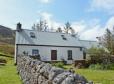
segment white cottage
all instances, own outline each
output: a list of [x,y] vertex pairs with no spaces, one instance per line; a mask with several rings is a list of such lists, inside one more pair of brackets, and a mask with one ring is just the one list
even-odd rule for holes
[[62,59],[66,60],[68,64],[71,64],[73,61],[78,60],[84,60],[85,58],[83,54],[84,54],[83,51],[83,47],[78,39],[74,36],[70,34],[61,33],[53,32],[39,32],[34,30],[22,29],[21,30],[21,26],[17,28],[16,34],[16,38],[15,55],[15,59],[16,61],[16,56],[17,56],[25,54],[29,56],[40,55],[42,61],[61,61]]
[[87,48],[87,49],[93,46],[98,46],[98,43],[94,41],[90,41],[80,40],[75,36],[70,34],[54,32],[41,32],[33,30],[23,29],[21,29],[21,24],[18,24],[16,34],[15,51],[15,62],[17,57],[17,56],[25,54],[28,56],[33,56],[40,55],[42,61],[61,61],[63,58],[66,62],[67,60],[67,64],[71,64],[74,61],[82,61],[86,59],[86,52],[84,52],[84,49]]

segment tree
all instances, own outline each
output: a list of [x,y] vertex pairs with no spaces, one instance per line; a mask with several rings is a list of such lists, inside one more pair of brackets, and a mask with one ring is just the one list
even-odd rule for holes
[[36,25],[34,24],[33,23],[32,29],[35,30],[36,29]]
[[46,20],[45,20],[43,25],[45,33],[47,31],[48,27]]
[[101,42],[103,45],[104,46],[110,51],[110,54],[114,55],[114,35],[113,34],[114,32],[112,32],[108,29],[106,29],[106,32],[101,39]]
[[75,34],[75,30],[72,28],[70,28],[71,34]]
[[105,61],[106,63],[106,60],[110,60],[109,55],[110,54],[106,51],[105,50],[104,48],[91,47],[91,48],[87,50],[87,54],[88,53],[90,57],[92,62],[95,63],[103,63]]
[[62,32],[62,30],[60,26],[56,31],[57,32]]
[[33,30],[42,31],[47,31],[48,26],[45,20],[40,20],[38,23],[34,24],[33,24],[32,28]]
[[64,29],[65,33],[67,33],[68,35],[70,28],[71,30],[71,25],[68,21],[65,25]]

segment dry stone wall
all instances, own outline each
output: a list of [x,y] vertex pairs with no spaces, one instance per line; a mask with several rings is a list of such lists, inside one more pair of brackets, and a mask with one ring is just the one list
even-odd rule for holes
[[17,69],[22,80],[24,84],[84,84],[88,83],[89,84],[86,78],[77,74],[75,74],[71,72],[67,71],[63,69],[52,66],[51,64],[42,62],[36,59],[31,58],[26,56],[18,56],[17,59]]

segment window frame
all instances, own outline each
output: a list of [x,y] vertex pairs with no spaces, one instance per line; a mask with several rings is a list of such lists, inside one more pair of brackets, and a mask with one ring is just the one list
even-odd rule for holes
[[30,32],[30,36],[31,38],[35,38],[36,37],[34,32]]
[[68,60],[73,60],[72,55],[72,50],[68,50],[67,52],[68,58]]
[[80,47],[80,51],[83,51],[83,49],[84,48]]
[[[32,56],[39,55],[39,50],[37,49],[32,49],[32,55],[34,55]],[[37,54],[36,52],[37,50]],[[34,54],[34,52],[35,52],[35,53]]]

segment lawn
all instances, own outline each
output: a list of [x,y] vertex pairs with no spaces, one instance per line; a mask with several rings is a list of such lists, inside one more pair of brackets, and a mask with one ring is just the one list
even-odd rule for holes
[[18,74],[17,76],[16,66],[14,66],[13,59],[14,58],[0,56],[1,59],[1,57],[6,59],[7,60],[7,64],[5,66],[1,66],[0,64],[0,84],[22,84],[20,78]]
[[[74,69],[76,73],[80,74],[84,76],[89,80],[95,82],[93,83],[107,84],[114,84],[114,70],[98,70],[84,69]],[[68,69],[72,66],[69,65],[67,66],[63,66],[67,69]]]
[[[97,70],[83,69],[75,69],[75,72],[84,76],[90,81],[92,81],[97,84],[99,83],[100,84],[114,84],[114,70]],[[19,75],[17,75],[16,66],[14,66],[13,59],[14,58],[0,56],[1,59],[1,57],[6,59],[8,61],[6,65],[4,66],[0,66],[0,84],[22,84],[21,80],[20,79]],[[67,69],[68,69],[73,66],[69,65],[65,66],[67,65],[63,66]]]

